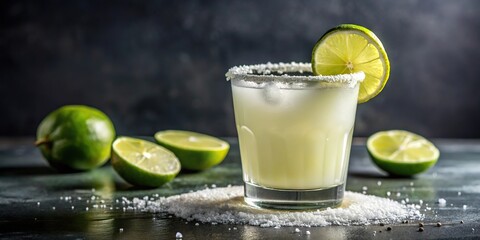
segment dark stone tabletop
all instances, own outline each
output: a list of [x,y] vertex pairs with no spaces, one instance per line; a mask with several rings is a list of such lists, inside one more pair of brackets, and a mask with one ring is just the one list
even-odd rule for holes
[[[418,203],[422,200],[421,212],[425,214],[423,233],[418,231],[418,221],[382,226],[378,225],[360,226],[336,226],[301,228],[302,235],[294,232],[295,227],[267,228],[243,225],[203,224],[195,225],[196,221],[189,222],[164,213],[150,213],[138,211],[123,211],[121,203],[116,203],[115,199],[151,196],[167,196],[202,189],[213,184],[219,187],[242,184],[241,168],[238,144],[234,138],[226,138],[233,145],[226,160],[220,165],[209,170],[196,173],[181,173],[173,182],[156,189],[143,189],[135,188],[124,182],[108,164],[98,169],[89,172],[71,173],[59,173],[50,168],[42,158],[38,150],[33,147],[33,139],[0,139],[0,238],[73,239],[175,239],[176,232],[181,232],[184,239],[451,239],[480,239],[480,140],[439,140],[434,141],[441,151],[441,157],[436,166],[425,173],[413,178],[395,178],[389,177],[376,168],[370,161],[365,148],[363,139],[356,139],[352,151],[346,190],[361,192],[367,187],[366,194],[387,197],[387,192],[391,193],[390,198],[399,201],[408,198],[410,203]],[[446,206],[439,206],[438,201],[441,197],[446,200]],[[91,207],[94,205],[106,205],[106,207]],[[307,229],[312,235],[304,234]],[[441,227],[436,226],[437,222],[442,223]],[[386,231],[387,227],[392,227],[391,231]]]

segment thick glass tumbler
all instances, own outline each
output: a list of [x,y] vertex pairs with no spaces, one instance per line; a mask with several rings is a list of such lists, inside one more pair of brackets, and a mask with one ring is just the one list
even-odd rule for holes
[[230,69],[226,75],[231,82],[236,125],[238,134],[245,190],[245,201],[250,204],[261,207],[287,209],[300,209],[334,207],[342,202],[345,186],[360,82],[365,76],[362,72],[350,74],[327,76],[313,76],[309,63],[270,64],[234,67]]

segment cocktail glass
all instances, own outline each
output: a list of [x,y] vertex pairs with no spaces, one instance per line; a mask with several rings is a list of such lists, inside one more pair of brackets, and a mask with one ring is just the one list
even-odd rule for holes
[[236,124],[238,134],[245,190],[245,201],[254,206],[283,209],[301,209],[334,207],[341,204],[344,194],[359,88],[359,84],[365,76],[363,72],[329,76],[313,76],[310,64],[305,63],[268,64],[234,67],[229,70],[226,75],[231,82]]

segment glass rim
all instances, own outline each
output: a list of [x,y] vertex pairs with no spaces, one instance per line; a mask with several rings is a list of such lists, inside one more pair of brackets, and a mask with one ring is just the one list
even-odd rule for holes
[[[296,63],[298,62],[285,63],[281,62],[277,63],[271,63],[269,62],[265,64],[243,65],[230,68],[226,74],[225,74],[227,81],[241,80],[245,81],[260,82],[276,81],[287,82],[318,82],[335,83],[353,85],[364,80],[365,76],[364,72],[358,72],[346,74],[330,75],[288,75],[288,73],[312,73],[311,63]],[[278,73],[275,76],[272,72]]]

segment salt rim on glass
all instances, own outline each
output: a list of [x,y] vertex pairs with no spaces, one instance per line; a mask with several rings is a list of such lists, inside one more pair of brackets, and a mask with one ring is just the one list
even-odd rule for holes
[[[335,85],[328,85],[331,87],[340,86],[352,88],[356,86],[356,84],[363,81],[365,77],[364,72],[357,72],[349,74],[327,75],[312,75],[311,63],[298,63],[294,62],[288,63],[269,63],[264,64],[246,65],[231,67],[226,74],[227,81],[236,80],[240,80],[259,83],[260,82],[270,81],[283,82],[314,82],[334,84]],[[287,73],[294,73],[292,72],[300,73],[300,75],[292,75]]]

